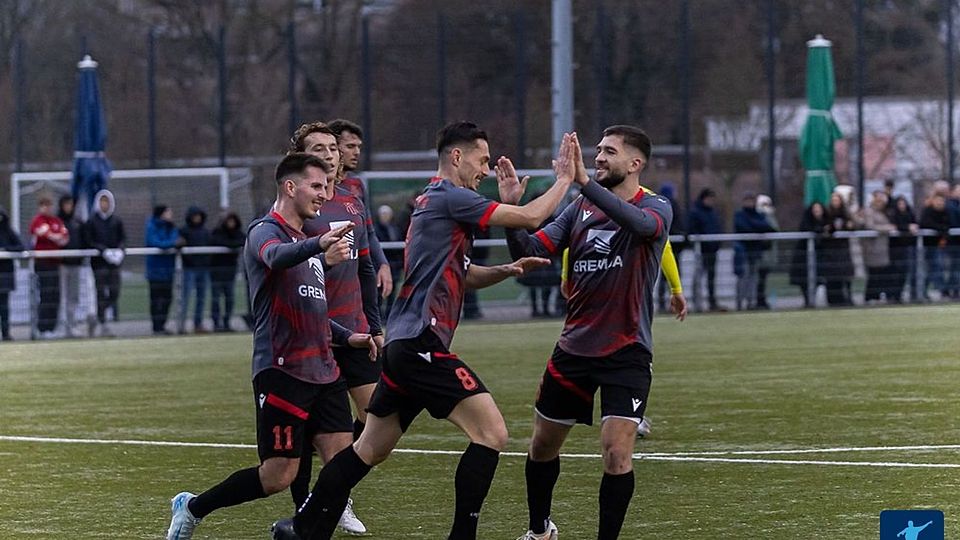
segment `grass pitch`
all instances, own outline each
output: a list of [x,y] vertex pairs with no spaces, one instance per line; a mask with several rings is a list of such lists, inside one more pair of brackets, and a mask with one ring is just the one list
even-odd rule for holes
[[[682,324],[663,317],[656,321],[655,375],[648,412],[653,421],[653,437],[637,442],[637,488],[621,539],[812,538],[877,539],[880,510],[900,508],[939,508],[946,514],[947,537],[956,537],[960,467],[960,306],[694,316]],[[257,460],[254,447],[223,448],[125,444],[118,441],[167,441],[254,445],[254,411],[249,379],[250,335],[5,344],[0,347],[0,494],[0,539],[161,538],[169,520],[169,498],[180,490],[200,491]],[[378,539],[442,539],[450,526],[456,455],[397,453],[372,473],[354,492],[357,512]],[[508,451],[522,453],[530,432],[534,391],[561,324],[555,322],[463,325],[453,348],[481,374],[503,411],[512,435]],[[569,440],[557,490],[553,515],[565,540],[595,538],[597,490],[601,472],[597,427],[577,427]],[[527,528],[522,456],[504,455],[481,520],[480,539],[513,540]],[[197,530],[197,539],[263,539],[272,520],[293,511],[288,494],[213,513]],[[422,415],[401,442],[401,449],[461,451],[467,442],[452,425]],[[68,439],[96,439],[115,442],[89,444]]]

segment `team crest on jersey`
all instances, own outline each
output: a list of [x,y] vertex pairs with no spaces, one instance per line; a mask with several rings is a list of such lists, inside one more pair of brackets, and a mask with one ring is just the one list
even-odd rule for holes
[[354,204],[350,202],[345,202],[344,205],[347,212],[353,215],[361,215],[360,211]]
[[593,242],[594,251],[603,255],[609,255],[612,248],[612,238],[618,231],[592,229],[587,232],[587,242]]

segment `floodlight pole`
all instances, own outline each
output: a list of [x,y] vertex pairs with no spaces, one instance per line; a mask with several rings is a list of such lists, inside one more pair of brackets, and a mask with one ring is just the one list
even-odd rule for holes
[[555,152],[559,147],[564,133],[572,131],[574,127],[573,66],[573,51],[572,42],[573,32],[572,9],[572,0],[552,0],[552,148]]
[[864,71],[865,56],[863,38],[863,9],[864,0],[857,0],[856,9],[856,82],[857,104],[857,160],[859,204],[862,209],[866,202],[865,192],[864,137],[863,119]]
[[954,34],[953,30],[954,24],[952,13],[952,5],[955,0],[944,0],[945,6],[945,16],[947,29],[946,58],[947,100],[947,176],[946,180],[952,184],[954,180],[955,157],[954,146]]
[[768,25],[766,55],[766,75],[768,87],[768,122],[767,189],[772,200],[776,203],[776,183],[775,160],[776,144],[775,95],[775,0],[767,0],[767,21]]
[[[23,169],[23,121],[25,114],[24,56],[22,39],[18,39],[16,44],[15,55],[14,83],[15,95],[15,155],[16,171],[20,173]],[[15,221],[16,226],[19,227],[19,223]]]

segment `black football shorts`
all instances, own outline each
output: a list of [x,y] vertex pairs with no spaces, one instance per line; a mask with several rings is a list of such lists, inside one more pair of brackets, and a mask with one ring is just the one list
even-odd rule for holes
[[383,370],[367,410],[371,414],[382,417],[399,412],[401,428],[405,431],[424,408],[436,419],[446,418],[461,400],[471,396],[488,392],[482,381],[460,358],[450,353],[433,331],[427,330],[417,338],[392,341],[386,346]]
[[353,423],[346,386],[342,378],[330,384],[315,384],[299,380],[278,369],[267,369],[257,374],[253,382],[255,402],[257,409],[257,431],[258,451],[261,461],[273,457],[300,458],[305,441],[319,433],[353,432]]
[[382,369],[382,355],[374,361],[370,361],[368,349],[345,346],[332,347],[335,359],[346,382],[348,389],[375,383],[379,380]]
[[536,400],[536,411],[541,417],[560,424],[571,425],[577,423],[592,425],[595,393],[599,387],[601,396],[601,421],[611,417],[625,418],[638,422],[642,421],[647,403],[652,377],[652,355],[639,344],[632,344],[618,350],[611,355],[600,357],[587,357],[570,354],[556,346],[543,375]]

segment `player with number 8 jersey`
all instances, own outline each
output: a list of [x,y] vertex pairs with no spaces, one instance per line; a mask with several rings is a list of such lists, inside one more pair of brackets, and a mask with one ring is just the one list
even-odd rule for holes
[[[444,127],[437,136],[438,172],[418,198],[411,217],[404,260],[406,280],[389,315],[383,372],[371,399],[365,428],[355,444],[336,455],[320,472],[314,491],[295,516],[290,533],[274,534],[275,539],[329,539],[351,490],[373,466],[386,459],[412,421],[425,409],[435,418],[446,419],[461,429],[470,441],[456,470],[454,516],[448,540],[472,540],[476,538],[481,507],[490,487],[507,434],[502,415],[480,378],[465,362],[449,350],[459,320],[466,288],[483,288],[550,262],[547,258],[529,257],[499,266],[485,267],[470,263],[474,230],[492,226],[535,227],[551,215],[572,183],[575,172],[570,136],[566,136],[556,182],[545,194],[523,206],[497,203],[476,193],[481,180],[489,174],[491,160],[486,134],[473,123],[457,122]],[[518,183],[513,165],[503,156],[497,162],[497,181]]]

